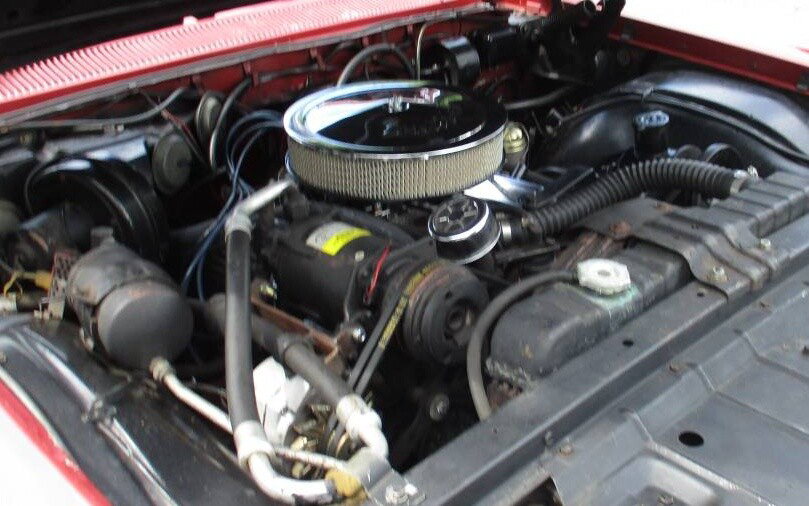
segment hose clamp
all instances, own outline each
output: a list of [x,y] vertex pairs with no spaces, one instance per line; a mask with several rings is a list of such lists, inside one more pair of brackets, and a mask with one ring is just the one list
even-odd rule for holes
[[345,425],[350,437],[356,438],[349,426],[358,426],[357,421],[369,414],[376,417],[377,422],[376,427],[381,429],[381,421],[376,413],[374,413],[362,398],[355,394],[350,394],[341,398],[334,410],[339,421]]
[[367,446],[384,457],[388,454],[387,442],[381,430],[382,423],[379,415],[368,406],[362,398],[355,394],[349,394],[340,399],[335,408],[336,417],[343,423],[350,438],[355,441],[362,441]]
[[169,361],[162,357],[155,357],[150,364],[149,369],[155,381],[162,383],[165,377],[170,374],[174,374],[174,369]]
[[231,214],[225,225],[225,236],[228,237],[235,231],[243,231],[249,236],[251,236],[253,224],[249,216],[237,207]]
[[734,171],[734,180],[730,187],[729,194],[734,195],[741,191],[747,184],[749,182],[754,179],[748,172],[740,170]]

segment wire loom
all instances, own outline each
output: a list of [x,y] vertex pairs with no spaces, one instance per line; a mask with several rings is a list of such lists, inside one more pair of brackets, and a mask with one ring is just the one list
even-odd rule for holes
[[591,214],[608,206],[637,196],[646,191],[670,189],[674,188],[701,193],[705,197],[725,198],[741,188],[745,184],[747,173],[741,179],[735,172],[714,164],[698,160],[671,158],[659,158],[636,163],[620,168],[554,204],[548,206],[526,216],[529,231],[536,237],[547,237],[558,233]]

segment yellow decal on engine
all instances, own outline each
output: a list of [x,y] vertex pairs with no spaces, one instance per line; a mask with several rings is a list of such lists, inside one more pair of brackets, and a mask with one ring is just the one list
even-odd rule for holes
[[318,227],[310,234],[306,240],[307,245],[326,254],[334,256],[344,247],[349,243],[361,237],[369,236],[372,234],[367,230],[352,226],[342,222],[329,222]]

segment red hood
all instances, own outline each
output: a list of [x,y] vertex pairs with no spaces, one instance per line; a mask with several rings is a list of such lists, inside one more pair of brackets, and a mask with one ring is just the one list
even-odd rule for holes
[[[89,93],[149,84],[188,73],[188,65],[194,64],[196,68],[210,68],[280,51],[302,41],[360,31],[393,20],[415,20],[437,12],[471,8],[482,4],[473,0],[359,0],[279,0],[222,12],[203,20],[189,19],[182,25],[119,39],[71,52],[0,74],[0,116],[9,119],[26,109],[71,96],[78,98]],[[629,0],[614,35],[631,43],[753,78],[783,88],[809,95],[809,51],[807,8],[792,0],[763,4],[749,0],[702,0],[652,1]],[[498,6],[545,13],[551,0],[535,1],[498,1]]]
[[[629,0],[622,14],[627,19],[653,24],[683,33],[693,35],[797,64],[809,70],[809,4],[802,0],[776,0],[769,2],[760,2],[748,0],[688,0],[644,2]],[[694,52],[694,48],[683,47],[682,50]]]
[[633,43],[632,26],[660,27],[658,36],[638,37],[637,44],[731,72],[741,74],[783,88],[809,95],[809,4],[803,0],[774,0],[770,2],[760,2],[749,0],[695,0],[653,1],[628,0],[622,15],[625,21],[619,33]]

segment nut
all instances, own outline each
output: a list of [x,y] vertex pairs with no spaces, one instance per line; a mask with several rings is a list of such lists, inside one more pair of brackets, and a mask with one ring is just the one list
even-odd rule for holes
[[430,418],[434,421],[439,421],[445,418],[445,417],[449,411],[450,405],[449,397],[443,393],[434,395],[430,402],[428,411]]
[[674,504],[674,497],[668,494],[662,494],[658,496],[658,504],[662,505],[663,506],[670,506]]
[[270,283],[266,281],[262,281],[259,285],[258,290],[261,297],[267,300],[271,300],[277,298],[277,293],[274,287]]
[[363,344],[367,339],[367,335],[363,327],[356,325],[351,329],[350,334],[352,339],[359,344]]
[[389,504],[402,504],[406,503],[409,496],[406,489],[408,487],[398,487],[394,485],[388,485],[385,489],[385,501]]
[[723,283],[728,281],[728,277],[725,269],[721,266],[716,266],[711,269],[708,276],[709,281],[716,283]]
[[761,238],[759,241],[758,246],[762,251],[771,251],[772,249],[772,244],[770,240],[765,238]]

